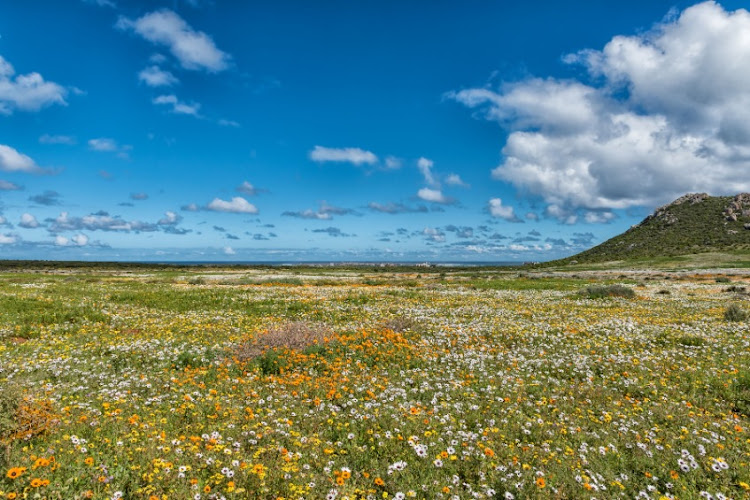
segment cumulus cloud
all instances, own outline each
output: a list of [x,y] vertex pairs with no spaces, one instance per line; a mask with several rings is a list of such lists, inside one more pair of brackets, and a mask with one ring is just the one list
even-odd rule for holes
[[425,238],[427,240],[431,242],[440,243],[445,242],[445,234],[440,230],[436,228],[429,227],[425,227],[421,233]]
[[134,32],[154,44],[166,47],[179,61],[183,68],[191,70],[201,70],[209,72],[219,72],[229,68],[230,56],[218,48],[210,36],[203,32],[194,30],[189,24],[176,13],[167,9],[162,9],[147,14],[135,20],[121,16],[117,22],[116,27],[122,30]]
[[331,214],[323,213],[309,209],[301,211],[286,211],[282,213],[282,216],[287,216],[305,219],[328,220],[332,218]]
[[493,218],[500,218],[510,222],[522,222],[516,215],[513,206],[503,205],[502,199],[498,198],[494,198],[489,200],[488,206],[490,214]]
[[417,196],[418,198],[429,202],[443,204],[450,204],[454,202],[453,198],[446,197],[440,189],[423,188],[418,191]]
[[140,71],[138,75],[139,81],[150,87],[154,87],[171,86],[176,84],[180,81],[170,72],[162,69],[156,65],[152,65]]
[[11,147],[6,145],[0,144],[0,171],[11,172],[19,172],[37,174],[48,174],[53,173],[51,170],[43,168],[37,165],[33,159]]
[[173,212],[166,212],[164,217],[156,223],[134,220],[128,221],[118,216],[112,216],[105,211],[101,211],[81,217],[72,216],[67,212],[61,212],[59,216],[53,219],[46,219],[48,226],[48,231],[54,234],[70,231],[80,231],[84,230],[91,231],[119,232],[128,233],[155,232],[160,231],[172,234],[186,234],[189,230],[179,229],[175,226],[183,219]]
[[37,111],[47,106],[55,104],[66,105],[67,90],[56,83],[47,81],[38,73],[34,72],[23,75],[15,75],[15,68],[0,55],[0,114],[9,115],[15,110],[28,111]]
[[20,241],[20,239],[17,235],[9,234],[0,234],[0,245],[9,245],[14,244]]
[[510,131],[502,151],[504,160],[492,173],[495,179],[509,182],[524,191],[542,197],[552,208],[546,212],[567,222],[581,219],[578,210],[590,210],[589,221],[604,221],[601,210],[660,205],[690,191],[707,191],[713,194],[727,194],[750,190],[750,124],[745,117],[750,116],[750,64],[750,44],[746,43],[750,25],[750,15],[744,8],[730,13],[714,2],[703,2],[667,19],[648,32],[631,36],[615,36],[600,50],[586,50],[564,57],[566,63],[583,65],[589,77],[581,81],[533,78],[495,88],[466,89],[448,95],[467,106],[480,109],[486,118],[499,122]]
[[84,246],[88,244],[89,240],[88,236],[81,234],[77,234],[70,238],[65,237],[61,235],[56,235],[54,242],[55,246]]
[[158,105],[166,105],[171,107],[170,111],[175,114],[182,114],[196,117],[200,117],[199,111],[201,106],[199,103],[192,102],[192,103],[181,102],[175,95],[171,94],[169,95],[162,95],[158,96],[152,100],[152,103]]
[[234,197],[229,201],[216,198],[209,203],[206,207],[206,210],[233,213],[237,213],[254,214],[258,213],[258,209],[242,197]]
[[244,194],[250,196],[254,196],[258,194],[262,191],[254,186],[254,185],[247,181],[243,181],[241,185],[236,188],[236,191]]
[[30,229],[38,228],[40,225],[35,216],[29,213],[23,213],[20,218],[19,227]]
[[433,174],[432,169],[434,162],[431,160],[424,157],[420,157],[417,161],[417,166],[424,179],[427,184],[434,187],[439,186],[439,183]]
[[358,166],[363,164],[372,165],[378,163],[378,158],[374,153],[358,148],[330,148],[316,145],[309,155],[310,159],[316,162],[340,162],[351,163]]
[[455,186],[467,188],[470,186],[462,180],[458,174],[449,174],[445,179],[445,184],[452,186]]
[[223,249],[223,253],[226,255],[236,255],[236,251],[230,246],[225,246]]

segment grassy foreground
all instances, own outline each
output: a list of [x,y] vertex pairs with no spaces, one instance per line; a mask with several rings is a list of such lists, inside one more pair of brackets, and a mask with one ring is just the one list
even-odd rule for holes
[[[195,499],[292,498],[750,498],[750,325],[742,311],[750,311],[748,276],[625,273],[605,280],[594,273],[545,277],[489,270],[257,269],[48,269],[0,273],[0,499],[33,498],[64,499],[99,498]],[[636,294],[607,295],[606,285],[622,283]],[[738,315],[725,317],[728,304],[737,304]]]

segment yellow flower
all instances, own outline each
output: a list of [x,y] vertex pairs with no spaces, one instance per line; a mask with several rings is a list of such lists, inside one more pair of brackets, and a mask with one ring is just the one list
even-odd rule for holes
[[36,488],[42,486],[42,480],[38,478],[33,478],[30,483],[31,487]]

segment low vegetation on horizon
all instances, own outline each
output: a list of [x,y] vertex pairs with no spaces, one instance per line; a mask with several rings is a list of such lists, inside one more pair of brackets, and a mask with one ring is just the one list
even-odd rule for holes
[[750,367],[749,276],[652,272],[555,274],[483,269],[433,269],[297,268],[293,269],[88,267],[74,269],[12,270],[0,274],[0,500],[27,498],[71,499],[422,498],[747,498],[750,493]]

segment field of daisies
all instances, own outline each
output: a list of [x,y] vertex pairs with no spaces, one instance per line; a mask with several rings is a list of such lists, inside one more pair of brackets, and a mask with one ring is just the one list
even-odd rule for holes
[[[488,270],[288,269],[284,270],[154,269],[0,272],[0,499],[188,499],[619,498],[750,498],[750,302],[742,275],[660,273],[550,276]],[[635,294],[607,294],[607,286],[615,283]]]

